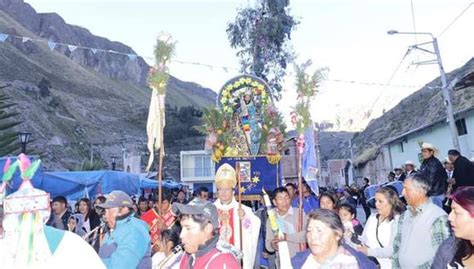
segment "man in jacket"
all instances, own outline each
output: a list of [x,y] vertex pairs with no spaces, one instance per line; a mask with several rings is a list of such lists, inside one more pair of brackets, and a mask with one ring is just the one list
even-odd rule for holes
[[464,156],[460,155],[459,151],[455,150],[456,149],[452,149],[448,151],[448,157],[451,162],[453,162],[454,166],[453,180],[454,180],[453,190],[459,187],[466,186],[474,186],[474,165]]
[[438,151],[434,146],[428,143],[423,143],[421,149],[423,160],[420,169],[420,173],[424,175],[427,179],[430,187],[428,194],[435,205],[436,205],[442,208],[443,206],[444,195],[447,189],[447,175],[445,170],[441,162],[434,156]]
[[410,161],[406,161],[404,166],[405,168],[406,178],[407,178],[415,173],[416,173],[415,166],[414,162]]
[[406,176],[401,167],[395,167],[394,169],[395,177],[395,181],[401,181],[403,182],[405,180]]
[[71,213],[68,209],[67,206],[67,201],[65,197],[63,196],[57,196],[53,198],[52,203],[52,213],[46,225],[62,230],[68,230],[68,221],[72,214]]
[[105,236],[100,248],[99,255],[108,269],[116,269],[151,268],[151,249],[150,238],[147,225],[144,221],[138,219],[133,216],[133,203],[130,197],[125,193],[121,191],[112,191],[106,198],[106,202],[97,206],[105,209],[105,220],[110,230]]
[[172,206],[173,213],[179,217],[182,228],[180,236],[185,252],[180,261],[180,269],[202,268],[203,269],[239,269],[240,265],[237,260],[236,256],[240,258],[241,253],[231,245],[219,240],[218,229],[219,225],[219,221],[217,217],[218,213],[216,206],[210,202],[195,199],[187,204],[175,203]]

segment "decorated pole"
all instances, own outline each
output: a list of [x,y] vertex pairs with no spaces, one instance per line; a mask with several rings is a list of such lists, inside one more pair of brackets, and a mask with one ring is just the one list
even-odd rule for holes
[[[300,66],[295,65],[296,73],[296,80],[297,102],[290,115],[292,123],[298,134],[297,142],[298,182],[299,199],[298,214],[298,231],[303,231],[303,217],[304,213],[303,196],[303,177],[314,192],[318,194],[319,192],[315,175],[317,172],[317,167],[316,157],[314,153],[314,143],[313,138],[314,132],[310,112],[311,101],[316,95],[319,84],[323,77],[323,70],[317,70],[311,75],[306,74],[306,68],[312,63],[310,61]],[[299,247],[304,248],[304,246]]]
[[[240,166],[240,162],[236,162],[236,171],[238,186],[238,201],[239,205],[238,209],[239,221],[239,240],[241,251],[243,250],[243,237],[242,230],[243,232],[242,225],[242,219],[241,215],[242,209],[242,202],[241,179]],[[243,267],[243,260],[241,260],[241,264]]]
[[155,56],[155,64],[151,69],[148,78],[148,83],[152,90],[152,94],[147,124],[148,148],[150,155],[146,171],[150,172],[153,165],[155,151],[158,144],[159,150],[159,161],[157,177],[158,185],[158,195],[159,213],[161,216],[162,188],[163,169],[164,147],[165,108],[165,103],[166,89],[169,77],[169,70],[167,65],[174,51],[175,44],[172,40],[171,36],[162,34],[158,37],[154,52]]

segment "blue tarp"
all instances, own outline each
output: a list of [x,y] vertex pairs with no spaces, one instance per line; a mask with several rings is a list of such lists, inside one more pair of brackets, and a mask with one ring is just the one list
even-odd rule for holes
[[[68,200],[77,200],[83,197],[94,197],[98,194],[107,194],[114,190],[121,190],[130,195],[139,195],[142,188],[158,188],[158,181],[146,178],[135,174],[117,171],[87,171],[65,172],[46,172],[40,167],[32,180],[32,185],[49,193],[52,197],[60,195],[66,196]],[[13,192],[17,190],[22,181],[19,172],[14,175],[13,182],[10,184],[9,193]],[[164,188],[178,188],[180,184],[170,180],[166,180],[162,182]],[[3,168],[6,158],[0,158],[0,176],[3,176]],[[12,162],[16,159],[12,158]],[[34,159],[34,157],[29,158]]]

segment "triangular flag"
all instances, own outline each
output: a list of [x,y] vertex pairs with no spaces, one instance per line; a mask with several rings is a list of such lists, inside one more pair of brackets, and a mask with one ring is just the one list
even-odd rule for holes
[[95,55],[97,53],[97,49],[93,48],[91,48],[91,50]]
[[138,57],[137,56],[136,54],[127,54],[129,59],[133,61],[134,60]]
[[55,46],[56,48],[56,43],[51,41],[48,41],[48,45],[51,50],[54,50]]
[[22,37],[22,42],[25,43],[31,40],[29,37]]
[[68,45],[68,50],[69,48],[70,52],[72,52],[77,49],[77,46],[72,45]]
[[4,42],[8,37],[8,35],[2,33],[1,35],[0,33],[0,42]]

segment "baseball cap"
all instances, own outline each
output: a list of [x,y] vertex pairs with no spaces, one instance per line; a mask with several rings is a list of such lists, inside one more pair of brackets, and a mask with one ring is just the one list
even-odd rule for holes
[[219,228],[219,222],[217,217],[218,213],[216,206],[212,203],[208,201],[203,201],[199,199],[194,199],[187,204],[175,203],[172,204],[172,211],[176,216],[183,215],[202,215],[206,219],[212,224],[214,228]]
[[131,208],[133,207],[133,203],[129,195],[122,191],[112,191],[110,194],[106,195],[106,199],[105,203],[103,203],[96,206],[101,208],[105,209],[119,207],[126,207]]

